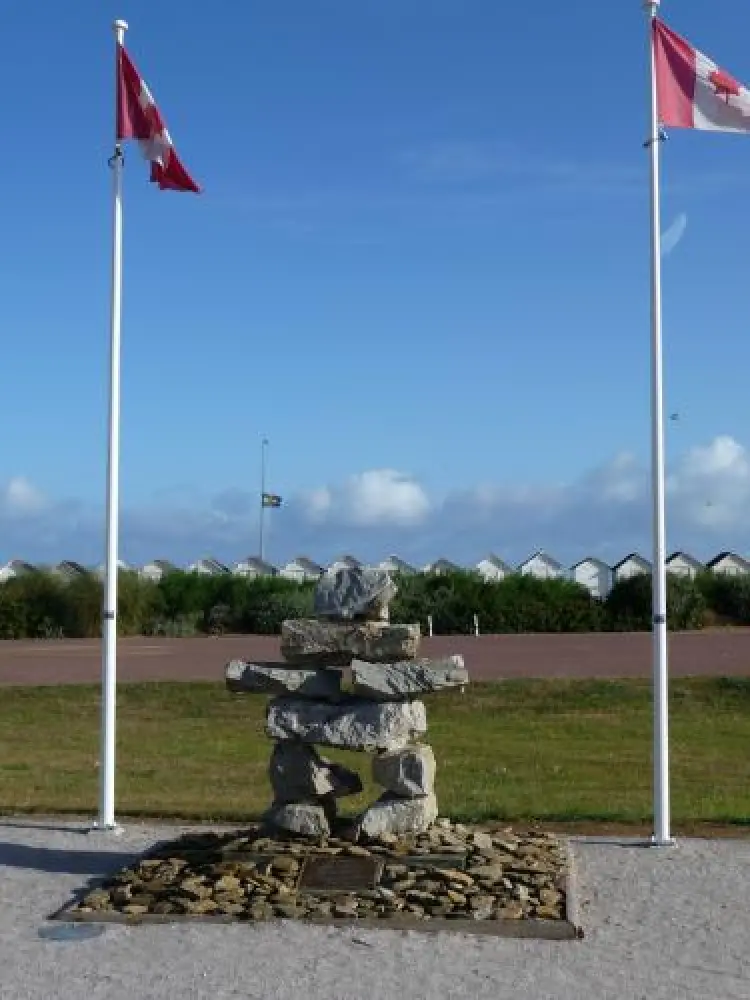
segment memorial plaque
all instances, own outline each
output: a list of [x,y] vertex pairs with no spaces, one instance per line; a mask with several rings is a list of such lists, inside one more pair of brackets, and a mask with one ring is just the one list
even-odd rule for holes
[[374,857],[335,855],[309,856],[305,861],[298,885],[298,892],[319,893],[340,893],[374,889],[378,883],[383,865],[382,861]]

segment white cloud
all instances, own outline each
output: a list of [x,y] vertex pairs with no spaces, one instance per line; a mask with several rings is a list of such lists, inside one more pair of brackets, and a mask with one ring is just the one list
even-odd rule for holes
[[314,521],[332,520],[362,527],[416,525],[425,519],[430,509],[430,502],[422,486],[409,476],[392,469],[369,470],[352,476],[341,487],[327,487],[310,492],[303,499],[309,517]]
[[595,495],[598,493],[603,501],[619,503],[636,503],[644,490],[643,471],[634,455],[627,452],[621,452],[610,463],[586,477],[582,483],[583,489]]
[[505,184],[512,180],[537,188],[541,185],[550,185],[554,190],[569,189],[578,190],[582,185],[590,192],[596,189],[611,190],[634,189],[642,181],[636,169],[611,162],[592,161],[585,158],[575,160],[550,158],[547,153],[541,153],[504,141],[477,139],[451,139],[436,141],[401,151],[397,158],[402,167],[416,180],[429,183],[468,185],[501,181]]
[[[625,451],[569,483],[525,484],[481,484],[442,495],[431,494],[415,477],[394,469],[365,470],[344,480],[295,493],[287,489],[282,509],[267,512],[267,555],[277,563],[303,552],[323,562],[346,550],[370,560],[394,552],[417,564],[442,555],[468,563],[493,550],[514,563],[541,546],[567,564],[589,553],[613,561],[633,549],[650,552],[651,495],[648,465]],[[669,547],[685,549],[704,559],[723,549],[750,550],[750,452],[741,442],[725,434],[689,450],[673,463],[667,479],[667,526]],[[232,487],[210,497],[162,495],[154,506],[122,510],[122,555],[127,561],[142,562],[160,555],[182,563],[207,552],[229,562],[257,549],[258,496]],[[74,501],[48,501],[28,480],[18,476],[0,489],[0,563],[13,555],[37,562],[73,557],[92,564],[102,561],[102,511]]]
[[40,512],[45,506],[45,498],[39,490],[23,476],[18,476],[11,479],[0,493],[0,511],[15,515],[21,515]]
[[310,491],[303,496],[303,501],[308,517],[313,521],[319,522],[325,520],[331,510],[333,503],[333,498],[330,490],[324,487]]
[[750,455],[745,447],[729,436],[719,436],[708,445],[693,448],[681,460],[668,480],[669,493],[680,513],[688,522],[703,528],[728,532],[738,530],[747,531],[750,526]]
[[436,142],[419,149],[407,150],[400,155],[400,161],[421,179],[437,181],[458,182],[475,181],[497,176],[509,169],[517,168],[519,153],[505,144],[474,141],[444,141]]

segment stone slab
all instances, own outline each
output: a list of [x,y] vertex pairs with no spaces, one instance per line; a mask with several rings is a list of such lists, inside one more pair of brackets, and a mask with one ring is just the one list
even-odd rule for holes
[[469,677],[461,655],[457,654],[441,659],[422,658],[391,663],[373,663],[354,658],[351,665],[355,694],[381,701],[418,697],[426,693],[437,692],[463,686],[469,683]]
[[231,660],[225,668],[226,687],[234,693],[280,694],[289,693],[302,697],[336,701],[340,698],[342,677],[339,670],[307,669],[291,666],[284,662],[255,663],[241,660]]
[[353,659],[377,662],[388,662],[414,659],[418,652],[420,637],[420,628],[418,624],[390,624],[386,622],[340,622],[312,619],[291,619],[283,622],[281,632],[281,654],[289,662],[295,664],[314,664],[322,666],[348,666]]
[[263,822],[270,827],[309,837],[318,838],[328,837],[330,833],[330,825],[326,810],[322,805],[315,803],[276,803],[263,815]]
[[421,833],[427,830],[438,816],[437,801],[434,793],[416,798],[402,798],[387,792],[364,812],[358,821],[357,830],[360,837],[374,839],[384,834],[404,835]]
[[351,697],[337,705],[283,696],[270,702],[267,709],[266,734],[276,740],[296,740],[306,743],[366,751],[403,749],[415,737],[427,732],[426,709],[421,701],[379,703]]
[[374,781],[390,792],[401,797],[417,797],[427,795],[434,791],[436,764],[432,747],[428,745],[420,745],[392,753],[378,754],[372,758],[372,776]]
[[397,588],[387,571],[371,567],[345,567],[332,572],[325,573],[317,583],[314,596],[314,613],[319,616],[342,620],[361,619],[389,621],[389,604],[397,592]]
[[312,746],[303,743],[284,741],[276,744],[272,753],[269,766],[269,775],[276,803],[296,802],[326,796],[341,797],[362,792],[362,783],[359,775],[340,764],[332,762],[319,754]]

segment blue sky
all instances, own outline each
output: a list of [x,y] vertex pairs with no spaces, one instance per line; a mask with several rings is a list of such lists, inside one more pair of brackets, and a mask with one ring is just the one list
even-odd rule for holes
[[[270,513],[269,555],[278,561],[302,551],[322,560],[350,548],[370,559],[394,550],[418,561],[442,554],[467,562],[493,550],[514,561],[540,546],[569,561],[590,552],[612,558],[649,545],[648,289],[645,26],[639,3],[504,5],[492,0],[287,0],[233,4],[82,0],[45,22],[39,6],[12,0],[0,12],[5,145],[0,186],[3,358],[0,400],[0,559],[102,558],[110,233],[109,171],[113,114],[111,20],[122,16],[131,23],[126,44],[164,113],[180,155],[206,192],[198,198],[153,190],[135,148],[126,162],[122,449],[122,555],[137,562],[160,554],[183,560],[210,552],[229,560],[256,551],[259,448],[263,434],[271,440],[269,488],[285,496],[285,507]],[[747,388],[750,367],[745,240],[750,221],[750,137],[672,131],[664,149],[663,228],[683,232],[664,266],[665,359],[670,463],[670,545],[708,555],[724,547],[750,549],[750,471]],[[663,19],[745,82],[750,82],[750,12],[741,0],[725,0],[720,20],[706,0],[662,4]]]

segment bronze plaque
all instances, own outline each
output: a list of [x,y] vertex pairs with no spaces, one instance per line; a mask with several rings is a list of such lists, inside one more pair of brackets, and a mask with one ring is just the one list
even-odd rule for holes
[[372,890],[377,886],[382,868],[382,861],[374,857],[337,855],[308,856],[305,860],[298,885],[298,892],[321,893],[340,893],[361,890]]

